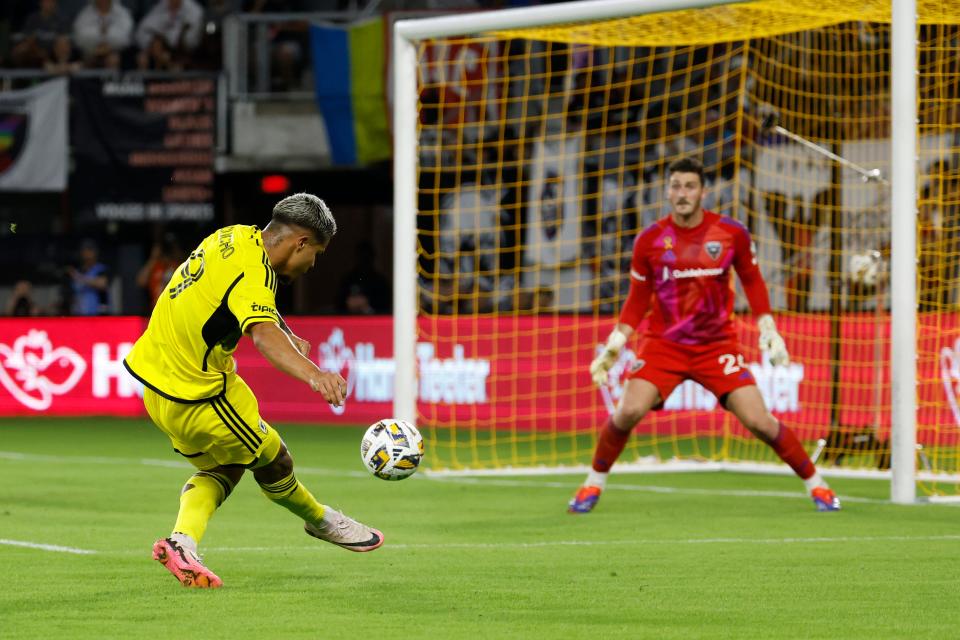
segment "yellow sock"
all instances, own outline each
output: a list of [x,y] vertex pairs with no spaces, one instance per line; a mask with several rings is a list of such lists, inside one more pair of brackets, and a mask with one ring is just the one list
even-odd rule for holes
[[191,536],[198,544],[202,538],[209,521],[217,507],[224,501],[233,489],[233,485],[227,477],[217,473],[208,471],[198,471],[186,483],[180,497],[180,507],[174,531]]
[[324,514],[324,506],[318,502],[306,487],[296,479],[295,474],[291,474],[275,483],[260,483],[260,487],[266,497],[289,510],[307,522],[319,523]]

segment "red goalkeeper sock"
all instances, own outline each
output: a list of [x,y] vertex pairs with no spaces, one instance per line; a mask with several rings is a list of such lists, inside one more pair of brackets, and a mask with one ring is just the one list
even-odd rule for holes
[[779,422],[779,431],[776,438],[768,443],[781,459],[790,466],[801,479],[805,480],[813,476],[816,472],[816,468],[793,431],[783,423]]
[[624,449],[630,437],[630,432],[618,429],[614,426],[612,418],[609,418],[601,430],[592,465],[592,470],[603,473],[607,473]]

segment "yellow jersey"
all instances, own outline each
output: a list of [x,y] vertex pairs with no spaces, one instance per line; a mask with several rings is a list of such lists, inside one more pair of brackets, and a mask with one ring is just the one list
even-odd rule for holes
[[277,276],[264,249],[261,232],[256,226],[233,225],[220,229],[204,239],[175,272],[152,312],[147,329],[124,360],[127,370],[143,384],[162,396],[178,402],[197,403],[212,399],[225,391],[227,376],[235,371],[236,365],[232,355],[242,334],[253,324],[260,322],[280,323],[275,301]]

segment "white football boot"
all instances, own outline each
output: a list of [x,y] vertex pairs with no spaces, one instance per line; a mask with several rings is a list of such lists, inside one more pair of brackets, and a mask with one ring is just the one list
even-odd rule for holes
[[318,539],[323,540],[355,552],[367,552],[377,549],[383,544],[384,536],[380,531],[362,524],[324,504],[325,514],[319,526],[309,522],[305,522],[304,529],[307,534]]

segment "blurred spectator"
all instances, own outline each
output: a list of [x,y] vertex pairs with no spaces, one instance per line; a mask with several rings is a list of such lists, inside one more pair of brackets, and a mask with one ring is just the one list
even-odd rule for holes
[[166,233],[162,240],[153,245],[149,259],[140,270],[137,276],[137,285],[147,290],[150,299],[150,308],[153,308],[176,269],[180,265],[184,258],[183,252],[174,234]]
[[163,71],[181,71],[183,68],[183,57],[177,55],[167,47],[161,35],[154,35],[146,48],[140,51],[137,56],[137,67],[142,70]]
[[[269,35],[269,45],[271,60],[271,91],[285,91],[301,87],[303,83],[302,77],[307,67],[308,33],[308,23],[301,20],[294,20],[286,22],[271,24]],[[244,12],[253,13],[296,13],[304,10],[303,0],[246,0],[243,5]]]
[[54,58],[54,49],[56,41],[69,33],[69,22],[59,10],[57,0],[39,0],[39,10],[28,16],[19,35],[20,39],[14,46],[11,53],[12,62],[15,66],[26,67],[43,67]]
[[555,300],[555,294],[552,288],[544,286],[540,286],[532,289],[521,289],[518,295],[516,310],[522,313],[543,313],[553,311]]
[[130,12],[116,0],[91,0],[90,4],[80,11],[73,24],[74,40],[83,53],[86,66],[119,69],[122,51],[130,46],[134,23]]
[[31,282],[24,280],[19,280],[14,286],[6,308],[6,315],[23,317],[37,315],[38,308],[34,300],[32,286]]
[[800,204],[796,205],[795,217],[792,223],[792,237],[789,244],[784,244],[782,248],[786,261],[784,266],[787,276],[785,283],[787,308],[793,311],[806,312],[811,311],[810,300],[813,290],[814,264],[817,247],[816,237],[821,227],[829,222],[830,213],[834,208],[832,201],[832,193],[829,188],[817,193],[809,209]]
[[104,315],[109,312],[109,296],[108,292],[110,276],[106,265],[99,261],[99,251],[97,245],[91,240],[85,240],[81,245],[81,265],[79,269],[69,266],[67,272],[72,281],[73,297],[72,314],[85,316]]
[[940,207],[941,195],[943,183],[941,177],[947,165],[944,161],[936,161],[926,168],[926,182],[920,190],[917,231],[917,289],[918,307],[919,311],[934,311],[941,307],[941,248],[943,244],[943,224]]
[[456,308],[462,313],[480,312],[485,313],[504,305],[513,292],[514,278],[499,272],[499,249],[510,245],[500,222],[505,216],[501,203],[507,192],[497,184],[495,175],[485,172],[481,176],[481,184],[463,183],[455,190],[443,195],[440,201],[438,246],[439,250],[438,266],[440,274],[453,276],[451,284],[457,292]]
[[238,12],[241,6],[241,0],[207,0],[204,14],[205,30],[207,33],[219,31],[224,19],[229,15]]
[[459,311],[458,304],[460,300],[458,293],[455,274],[440,272],[431,277],[421,276],[418,282],[419,306],[423,313],[435,315],[449,315]]
[[206,4],[203,19],[203,28],[200,42],[192,57],[190,67],[199,69],[218,70],[222,68],[222,38],[223,22],[225,17],[239,11],[241,4],[241,0],[208,0]]
[[47,72],[60,74],[69,73],[82,68],[82,63],[68,35],[61,35],[54,41],[52,53],[52,58],[45,63],[44,68]]
[[185,61],[189,59],[189,54],[197,48],[203,33],[204,23],[203,8],[194,0],[159,0],[145,16],[137,27],[135,39],[140,51],[138,55],[138,66],[142,69],[175,70],[182,68]]
[[714,180],[720,177],[732,180],[735,167],[736,150],[736,119],[724,120],[721,113],[715,109],[708,109],[704,115],[703,128],[694,137],[701,146],[703,154],[702,161],[708,176]]
[[591,237],[584,244],[583,257],[593,264],[598,290],[597,300],[601,313],[616,313],[620,309],[616,302],[626,295],[630,282],[621,275],[630,271],[633,241],[637,232],[637,199],[641,193],[634,174],[628,170],[618,173],[610,172],[603,176],[597,187],[597,215],[589,217],[584,230],[590,229]]
[[375,255],[373,244],[368,241],[361,241],[355,248],[355,265],[341,280],[338,298],[338,306],[341,313],[354,315],[377,314],[389,314],[391,310],[391,289],[387,278],[377,271],[374,265]]

